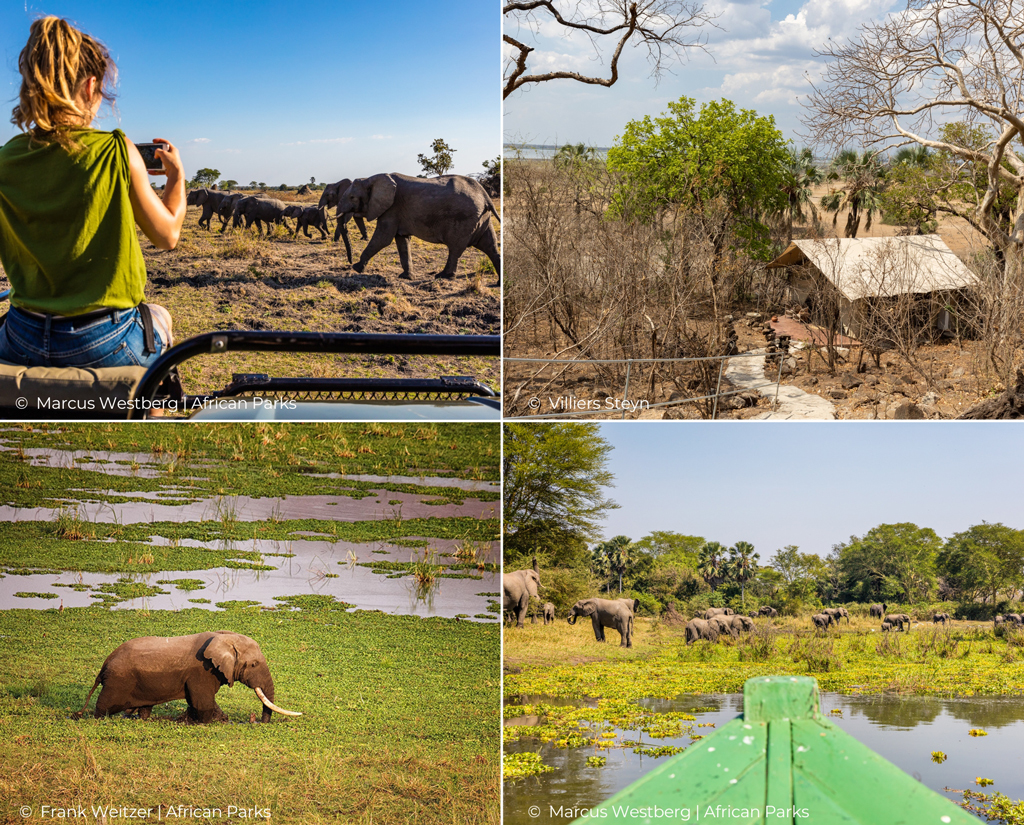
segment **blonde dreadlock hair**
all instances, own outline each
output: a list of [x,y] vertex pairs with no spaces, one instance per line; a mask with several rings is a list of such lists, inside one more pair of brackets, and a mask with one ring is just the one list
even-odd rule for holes
[[28,131],[34,140],[46,143],[54,141],[71,150],[77,145],[70,134],[71,129],[86,127],[89,114],[76,99],[83,85],[89,77],[96,77],[98,84],[98,93],[110,103],[114,98],[111,88],[116,81],[116,67],[104,45],[55,15],[36,19],[31,25],[29,40],[20,54],[18,64],[22,79],[18,105],[13,109],[11,122],[23,131]]

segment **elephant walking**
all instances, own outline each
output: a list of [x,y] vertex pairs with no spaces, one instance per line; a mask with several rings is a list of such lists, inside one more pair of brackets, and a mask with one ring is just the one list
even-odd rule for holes
[[141,637],[125,642],[109,655],[102,666],[78,716],[84,714],[95,688],[102,685],[93,715],[98,718],[124,711],[137,711],[140,719],[148,719],[154,705],[184,699],[188,704],[187,718],[191,722],[227,721],[227,717],[216,703],[215,696],[223,683],[230,687],[237,681],[253,689],[263,705],[262,722],[269,722],[272,711],[295,717],[302,714],[282,709],[273,703],[274,685],[267,661],[258,644],[247,636],[225,631],[216,631],[177,637]]
[[833,623],[834,620],[830,614],[824,612],[810,616],[816,630],[827,631],[829,626]]
[[309,227],[320,230],[322,240],[326,240],[329,235],[325,209],[317,206],[306,206],[302,204],[290,204],[284,208],[284,217],[291,217],[297,219],[294,234],[296,238],[301,230],[307,238],[311,238]]
[[553,603],[548,602],[543,604],[543,616],[544,624],[554,623],[555,619],[555,607]]
[[713,642],[717,642],[719,633],[716,628],[711,625],[708,621],[702,618],[694,618],[689,621],[685,628],[685,632],[686,644],[689,645],[701,639]]
[[571,610],[568,619],[569,624],[574,624],[579,616],[591,616],[596,641],[605,642],[604,628],[615,628],[620,634],[620,647],[631,648],[635,607],[637,602],[627,599],[611,600],[593,598],[578,601]]
[[413,237],[449,247],[447,262],[437,277],[454,278],[459,258],[469,246],[479,249],[490,258],[500,281],[501,265],[497,236],[491,223],[491,215],[499,217],[491,200],[479,182],[473,179],[456,175],[425,179],[394,173],[356,179],[339,197],[337,213],[340,223],[346,214],[377,221],[374,233],[353,269],[360,274],[375,255],[394,241],[397,246],[402,268],[401,278],[412,279],[408,238]]
[[212,216],[220,205],[226,194],[216,189],[200,188],[188,192],[186,196],[186,204],[201,206],[202,212],[199,221],[199,226],[209,231]]
[[[353,264],[351,246],[347,230],[347,221],[353,217],[364,242],[368,239],[364,218],[349,212],[338,216],[336,227],[333,240],[336,244],[340,236],[344,238],[349,265]],[[340,197],[353,182],[346,178],[326,186],[320,198],[318,206],[328,209],[336,209]]]
[[758,611],[757,610],[759,616],[771,618],[777,618],[779,614],[778,615],[778,610],[768,605],[765,605],[760,607]]
[[945,625],[951,620],[950,614],[943,612],[938,612],[933,615],[933,623],[941,623]]
[[530,598],[538,596],[538,591],[541,585],[538,572],[531,569],[527,569],[508,573],[503,575],[503,611],[510,618],[514,615],[516,622],[516,626],[520,628],[525,627],[523,619],[526,614]]
[[912,623],[908,614],[891,614],[886,616],[886,620],[893,626],[898,626],[900,632],[905,632],[905,624],[909,628]]
[[738,633],[734,628],[731,622],[732,617],[719,615],[713,616],[706,621],[715,629],[720,636],[726,634],[734,638],[738,637]]
[[732,608],[721,608],[713,607],[705,610],[703,616],[706,621],[716,616],[731,616],[735,614]]
[[869,608],[869,616],[872,618],[883,618],[885,614],[887,606],[884,602],[881,604],[872,604]]

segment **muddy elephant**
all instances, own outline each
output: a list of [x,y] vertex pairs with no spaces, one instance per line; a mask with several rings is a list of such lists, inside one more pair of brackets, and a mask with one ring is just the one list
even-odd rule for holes
[[951,619],[950,614],[943,612],[936,612],[933,616],[933,623],[938,623],[947,624]]
[[827,631],[828,627],[832,624],[834,620],[830,614],[822,612],[822,613],[812,615],[811,620],[817,630]]
[[325,240],[329,235],[326,214],[326,210],[317,206],[309,206],[302,204],[289,204],[284,210],[284,217],[296,218],[296,225],[294,234],[296,238],[301,230],[307,238],[311,238],[309,227],[320,230],[321,240]]
[[553,603],[548,602],[543,604],[543,618],[544,624],[554,623],[555,619],[555,607]]
[[627,599],[611,600],[592,598],[578,601],[571,609],[568,619],[569,624],[575,624],[578,616],[590,616],[596,641],[605,642],[604,628],[615,628],[620,634],[620,647],[631,648],[636,601]]
[[215,696],[222,685],[232,686],[237,681],[253,689],[263,706],[261,722],[269,722],[273,710],[292,717],[302,714],[282,709],[274,704],[274,684],[267,661],[257,642],[247,636],[227,631],[216,631],[176,637],[141,637],[125,642],[109,655],[102,666],[78,716],[84,714],[95,688],[102,685],[93,715],[98,718],[124,711],[138,711],[139,718],[148,719],[155,705],[183,699],[188,703],[187,718],[189,722],[203,723],[228,720],[216,703]]
[[905,624],[908,629],[911,624],[911,618],[906,614],[891,614],[886,616],[886,620],[893,626],[898,626],[899,630],[905,632]]
[[718,631],[708,621],[701,618],[693,618],[686,624],[685,631],[686,644],[689,645],[701,639],[713,642],[718,640]]
[[872,618],[883,618],[885,614],[887,606],[884,602],[883,604],[872,604],[869,608],[869,616]]
[[507,617],[515,616],[516,627],[524,627],[523,619],[526,614],[530,598],[538,596],[538,591],[541,585],[538,572],[531,569],[502,574],[503,588],[503,610]]
[[[344,238],[349,263],[352,263],[351,247],[347,230],[347,223],[350,218],[354,219],[363,241],[368,239],[364,217],[355,216],[351,213],[346,213],[338,217],[333,240],[337,242],[340,236]],[[346,178],[337,182],[327,185],[321,195],[318,206],[328,209],[336,209],[340,197],[352,183],[351,179]]]
[[210,231],[211,218],[227,194],[215,189],[202,188],[188,191],[185,204],[202,206],[202,213],[198,222],[200,227]]
[[715,616],[731,616],[735,614],[732,608],[723,608],[713,607],[705,610],[702,616],[705,620],[709,620]]
[[394,241],[397,246],[402,268],[401,278],[412,279],[409,245],[409,237],[448,246],[448,259],[438,277],[454,278],[459,258],[469,246],[479,249],[490,258],[500,281],[501,265],[496,233],[491,223],[491,214],[499,218],[490,198],[479,182],[470,178],[454,175],[427,179],[392,173],[357,179],[339,196],[337,211],[339,222],[347,213],[377,222],[372,236],[353,269],[360,274],[372,257]]

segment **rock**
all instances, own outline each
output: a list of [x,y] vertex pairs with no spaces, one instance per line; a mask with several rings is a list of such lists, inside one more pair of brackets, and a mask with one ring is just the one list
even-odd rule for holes
[[809,386],[815,386],[819,383],[819,379],[815,376],[809,376],[805,378],[804,383]]
[[878,398],[878,393],[864,389],[855,396],[856,403],[860,405],[868,403],[874,403]]
[[898,405],[893,416],[894,420],[922,420],[926,417],[925,414],[916,404],[906,402]]
[[761,313],[757,312],[747,312],[745,316],[747,319],[756,320],[760,320],[762,317]]
[[837,388],[833,388],[827,391],[827,395],[831,398],[835,400],[844,400],[848,398],[848,392],[845,390]]
[[929,391],[922,397],[920,404],[923,406],[934,406],[938,404],[939,400],[938,394],[934,391]]
[[864,374],[861,378],[864,386],[874,387],[878,385],[879,381],[878,377],[872,374]]
[[936,405],[921,403],[920,408],[928,418],[938,418],[942,417],[942,413]]
[[786,358],[782,365],[781,375],[784,376],[793,375],[797,372],[798,362],[794,357],[791,356]]
[[846,389],[853,389],[859,386],[863,383],[862,377],[851,373],[843,373],[840,378],[841,384]]

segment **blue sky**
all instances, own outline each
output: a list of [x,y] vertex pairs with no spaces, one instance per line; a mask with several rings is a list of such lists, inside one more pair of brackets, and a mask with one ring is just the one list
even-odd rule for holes
[[[684,95],[702,102],[726,97],[742,108],[753,109],[762,115],[772,115],[785,136],[803,146],[799,134],[800,97],[810,92],[808,77],[817,76],[823,63],[812,53],[829,40],[853,36],[860,26],[905,6],[895,0],[705,0],[704,7],[716,17],[717,28],[706,28],[708,54],[693,50],[688,62],[678,65],[656,85],[642,50],[626,48],[620,61],[620,80],[610,88],[589,86],[567,80],[542,83],[527,91],[518,91],[504,101],[504,137],[507,142],[557,144],[582,142],[594,146],[611,146],[627,121],[664,112],[668,103]],[[538,38],[520,29],[517,36],[537,49],[531,63],[607,76],[607,64],[595,63],[591,46],[583,37],[561,37],[556,25],[544,25]],[[605,49],[605,62],[611,53]]]
[[327,181],[393,171],[418,174],[417,153],[429,154],[431,140],[441,137],[455,149],[455,173],[482,172],[482,162],[500,154],[500,15],[493,4],[476,0],[360,2],[166,2],[5,0],[0,6],[4,115],[0,120],[0,144],[17,133],[8,120],[21,86],[16,64],[32,20],[45,13],[65,17],[106,44],[118,65],[120,76],[116,118],[104,108],[98,128],[122,128],[130,139],[142,142],[160,136],[178,144],[189,174],[209,166],[244,184],[253,179],[271,184]]
[[730,546],[741,539],[753,543],[764,561],[787,544],[797,544],[803,551],[827,555],[832,546],[884,523],[910,522],[933,529],[944,538],[983,521],[1024,529],[1020,477],[1024,459],[1024,429],[991,422],[868,423],[721,423],[665,424],[661,422],[603,423],[602,434],[613,446],[608,466],[617,478],[609,494],[622,508],[610,512],[604,527],[605,539],[623,533],[636,541],[656,529],[700,536]]

